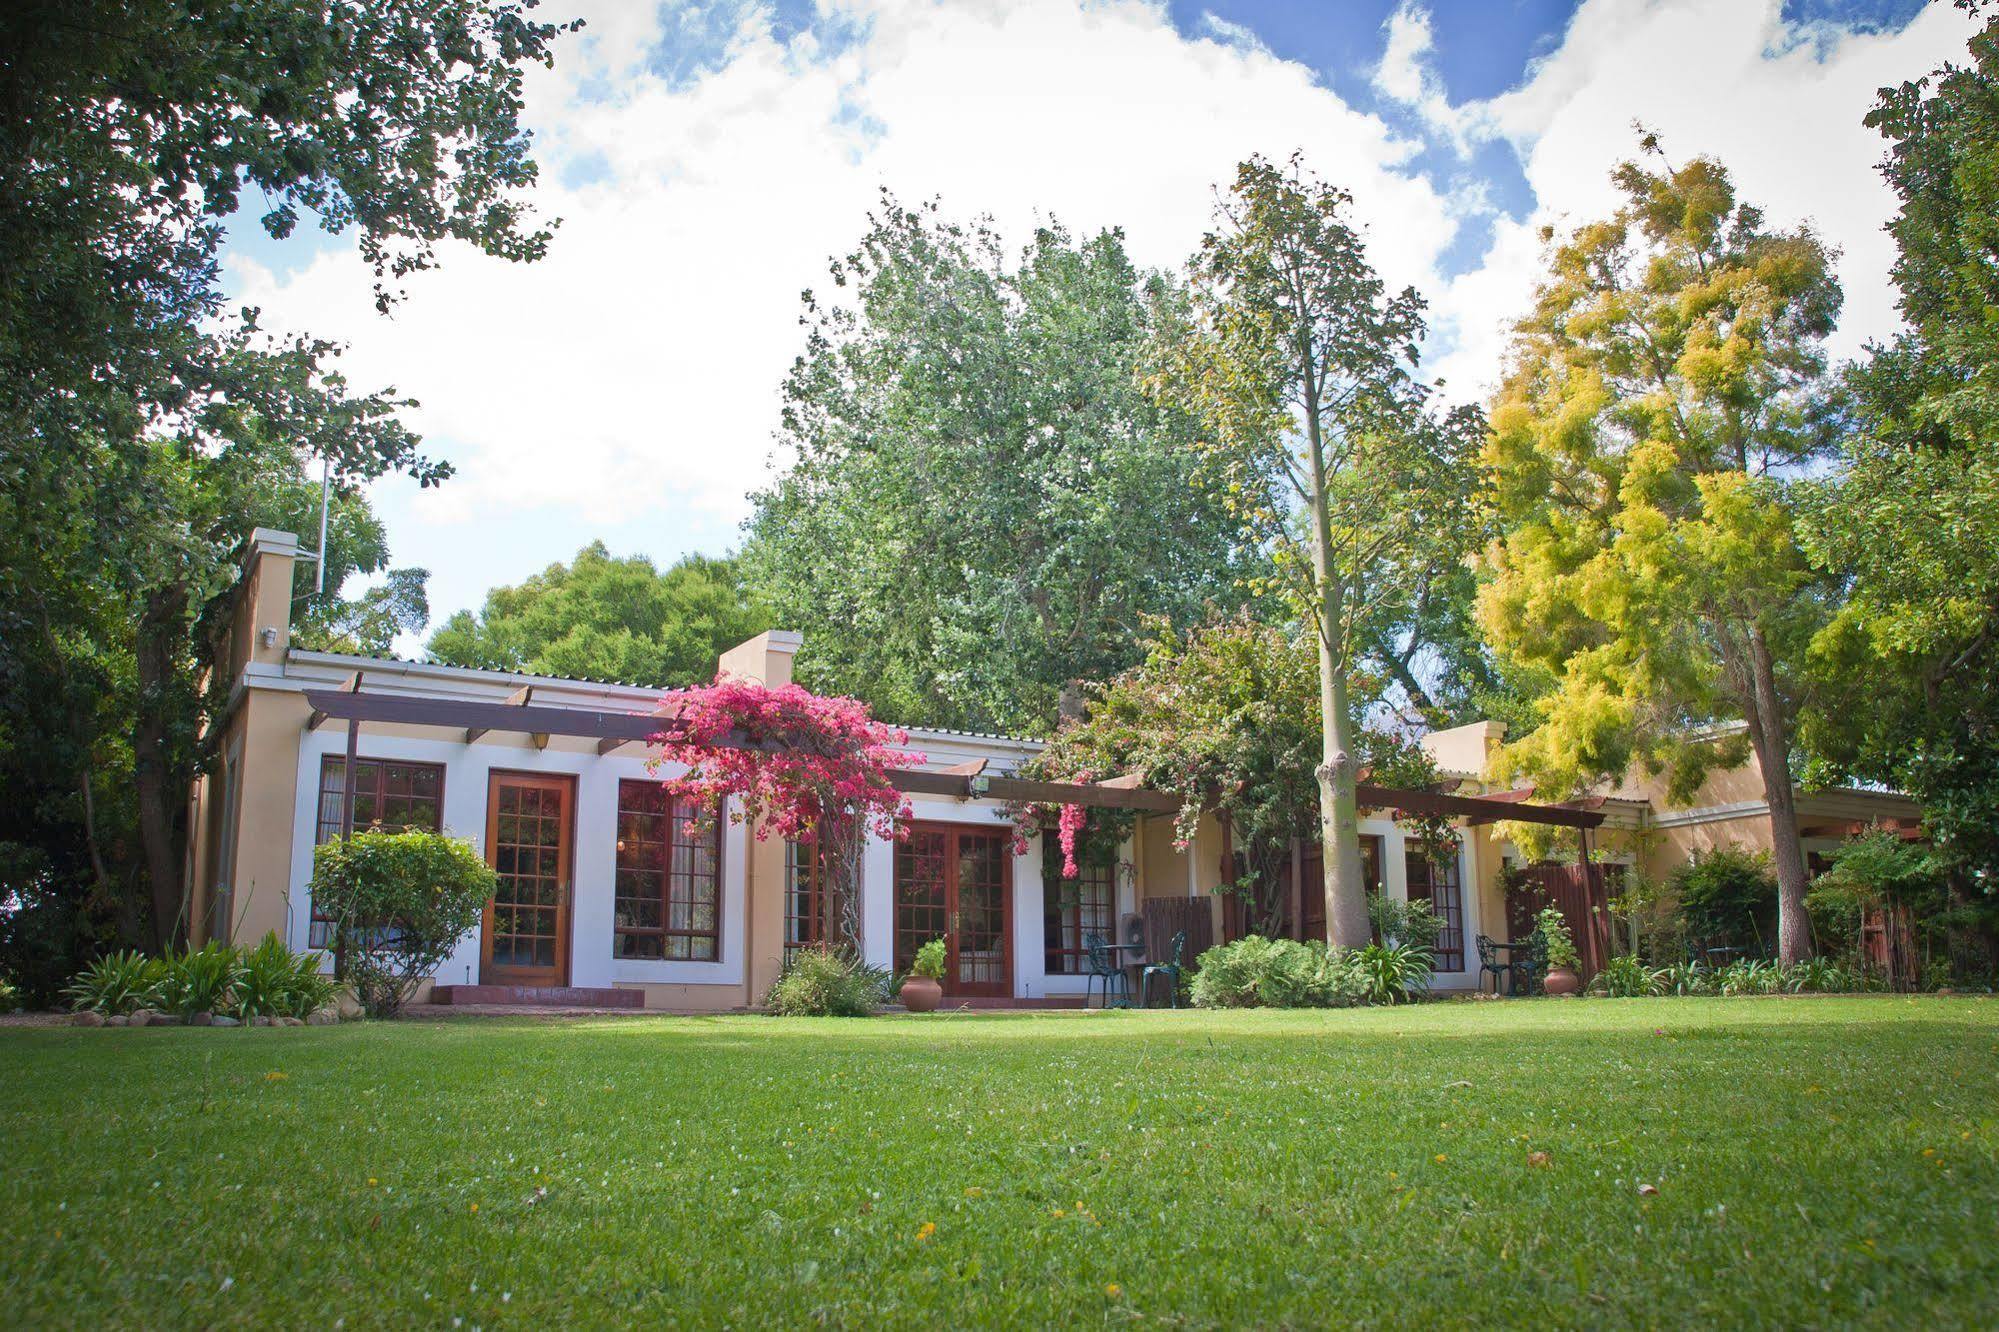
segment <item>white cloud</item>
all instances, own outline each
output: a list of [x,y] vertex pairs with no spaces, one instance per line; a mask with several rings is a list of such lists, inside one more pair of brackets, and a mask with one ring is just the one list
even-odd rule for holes
[[[746,513],[745,493],[765,477],[780,380],[798,346],[798,293],[824,284],[826,258],[851,249],[880,184],[911,200],[937,194],[955,215],[990,212],[1015,242],[1051,212],[1078,229],[1123,224],[1141,261],[1177,266],[1209,221],[1213,189],[1246,153],[1304,151],[1316,171],[1351,188],[1376,239],[1377,261],[1396,280],[1430,285],[1459,221],[1431,183],[1398,169],[1418,146],[1345,104],[1308,71],[1232,34],[1190,40],[1145,0],[996,0],[943,6],[923,0],[825,0],[821,13],[858,37],[829,49],[808,36],[782,42],[753,7],[694,75],[670,80],[641,57],[686,17],[608,1],[529,93],[543,171],[538,206],[565,219],[546,261],[514,268],[465,252],[415,279],[391,320],[372,313],[368,278],[351,254],[327,254],[288,279],[239,264],[237,284],[273,326],[305,328],[352,342],[345,369],[358,384],[394,383],[423,400],[414,422],[460,469],[450,485],[409,502],[411,524],[391,529],[399,547],[440,568],[469,558],[464,547],[429,554],[445,524],[484,546],[476,588],[566,554],[536,545],[535,514],[584,513],[605,525],[657,522],[659,554],[673,554],[689,521],[708,534]],[[436,598],[445,609],[466,597],[448,586]]]
[[1879,87],[1913,78],[1962,53],[1972,23],[1952,7],[1933,4],[1898,33],[1854,32],[1825,25],[1787,25],[1780,0],[1588,0],[1574,16],[1560,45],[1532,67],[1521,85],[1489,101],[1453,109],[1514,146],[1537,203],[1530,217],[1501,220],[1482,262],[1447,284],[1436,305],[1455,343],[1439,366],[1461,392],[1476,392],[1491,384],[1501,360],[1507,324],[1526,308],[1542,267],[1541,226],[1566,229],[1617,206],[1609,171],[1636,152],[1635,119],[1657,132],[1675,161],[1706,153],[1726,163],[1742,196],[1764,207],[1776,225],[1810,224],[1838,249],[1847,301],[1833,350],[1847,356],[1897,326],[1889,270],[1894,246],[1883,230],[1896,204],[1875,170],[1884,142],[1861,123]]
[[[819,0],[820,32],[781,39],[750,0],[662,6],[591,0],[587,31],[527,85],[544,173],[537,203],[565,221],[545,262],[520,267],[454,251],[440,271],[418,276],[392,319],[374,314],[369,277],[351,253],[328,254],[283,278],[239,259],[231,280],[271,327],[309,330],[352,343],[344,368],[358,385],[395,384],[424,402],[412,421],[460,475],[435,493],[384,492],[398,557],[430,564],[440,612],[573,551],[583,534],[610,531],[660,557],[724,542],[766,474],[779,382],[798,346],[798,292],[825,283],[825,259],[850,248],[881,184],[912,200],[938,194],[954,215],[989,212],[1016,242],[1051,212],[1078,229],[1122,224],[1140,261],[1177,266],[1208,224],[1214,189],[1246,154],[1303,151],[1316,172],[1351,189],[1383,275],[1434,296],[1441,369],[1464,396],[1492,382],[1507,321],[1526,306],[1539,266],[1538,226],[1605,210],[1610,166],[1631,151],[1634,116],[1660,130],[1674,154],[1718,153],[1777,221],[1811,220],[1845,250],[1844,350],[1893,324],[1882,223],[1892,207],[1872,168],[1880,145],[1859,123],[1876,86],[1923,72],[1963,48],[1965,20],[1939,5],[1893,36],[1785,28],[1779,0],[1587,0],[1556,47],[1511,92],[1487,102],[1451,104],[1429,61],[1434,32],[1423,9],[1405,4],[1389,21],[1375,86],[1450,147],[1501,138],[1518,152],[1536,201],[1530,217],[1497,219],[1490,250],[1466,273],[1439,271],[1460,227],[1493,207],[1478,180],[1437,185],[1415,168],[1422,145],[1344,101],[1316,74],[1219,19],[1190,38],[1151,0]],[[658,60],[662,39],[691,32],[705,49]]]

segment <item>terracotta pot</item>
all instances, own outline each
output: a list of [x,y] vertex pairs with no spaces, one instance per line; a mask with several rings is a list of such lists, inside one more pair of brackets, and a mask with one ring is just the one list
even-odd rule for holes
[[935,979],[911,975],[903,984],[900,991],[901,1001],[908,1011],[914,1013],[928,1013],[936,1011],[942,1000],[941,984]]
[[1576,972],[1566,967],[1552,968],[1546,973],[1543,984],[1545,993],[1550,996],[1563,997],[1578,994],[1581,989],[1580,978]]

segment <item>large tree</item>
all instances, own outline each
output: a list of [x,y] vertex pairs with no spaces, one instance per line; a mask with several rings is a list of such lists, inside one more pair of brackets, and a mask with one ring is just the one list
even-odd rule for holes
[[1114,230],[1077,240],[1055,224],[1038,231],[1016,263],[991,228],[947,222],[933,204],[909,209],[886,197],[856,252],[833,265],[836,300],[806,299],[807,348],[785,383],[781,449],[790,455],[785,471],[757,498],[744,565],[779,623],[805,632],[800,672],[819,687],[867,699],[882,715],[924,724],[1044,732],[1080,687],[1137,661],[1142,619],[1155,614],[1184,625],[1237,598],[1238,528],[1220,503],[1191,486],[1193,429],[1186,415],[1148,400],[1134,380],[1142,348],[1184,298],[1167,278],[1135,267]]
[[1868,121],[1891,142],[1882,172],[1902,202],[1890,229],[1899,248],[1894,273],[1907,330],[1854,369],[1859,426],[1845,439],[1838,476],[1817,490],[1806,528],[1808,549],[1823,566],[1851,577],[1851,599],[1813,645],[1828,698],[1867,697],[1868,707],[1820,708],[1807,716],[1803,737],[1830,774],[1893,785],[1921,799],[1938,852],[1962,883],[1999,888],[1999,585],[1999,324],[1999,272],[1990,259],[1999,243],[1999,18],[1993,18],[1970,40],[1970,61],[1885,91]]
[[430,637],[429,652],[440,660],[460,665],[676,687],[705,683],[714,677],[718,654],[772,625],[768,614],[746,592],[734,559],[689,555],[662,572],[646,557],[613,558],[602,542],[592,542],[568,564],[556,563],[520,584],[491,590],[479,615],[459,610]]
[[1322,738],[1317,775],[1330,942],[1343,947],[1362,946],[1371,937],[1357,826],[1361,712],[1356,684],[1375,655],[1397,639],[1390,627],[1411,622],[1440,553],[1467,539],[1474,488],[1470,461],[1483,420],[1474,408],[1439,413],[1417,372],[1425,306],[1413,288],[1391,294],[1369,263],[1344,191],[1309,176],[1295,157],[1286,167],[1256,157],[1242,164],[1193,263],[1194,313],[1163,346],[1153,382],[1163,398],[1203,422],[1206,478],[1276,556],[1269,587],[1290,599],[1316,648]]
[[[200,668],[238,542],[328,461],[345,507],[363,482],[396,470],[430,484],[448,475],[396,421],[402,402],[390,393],[354,393],[331,366],[337,349],[316,340],[262,336],[251,313],[225,321],[217,253],[248,192],[266,210],[255,224],[282,238],[306,215],[354,240],[376,271],[381,305],[449,239],[515,260],[538,257],[550,236],[524,208],[535,173],[520,120],[522,67],[547,61],[560,26],[531,21],[534,0],[255,0],[220,6],[189,0],[25,0],[0,9],[0,507],[0,704],[10,753],[33,755],[38,792],[11,833],[14,888],[45,896],[55,883],[124,881],[105,851],[133,856],[146,908],[136,932],[163,943],[181,929],[187,783],[203,761]],[[84,773],[118,786],[118,799],[99,801]],[[390,596],[390,618],[410,610],[407,583]]]
[[1802,656],[1812,631],[1824,622],[1828,589],[1798,547],[1795,484],[1826,458],[1835,437],[1823,415],[1827,363],[1823,344],[1842,303],[1829,251],[1809,229],[1776,230],[1736,195],[1725,168],[1707,157],[1671,168],[1648,136],[1644,146],[1659,166],[1626,163],[1614,173],[1624,206],[1553,245],[1548,279],[1513,339],[1511,368],[1493,404],[1485,461],[1503,532],[1486,553],[1479,616],[1497,650],[1545,680],[1534,730],[1507,748],[1507,759],[1556,796],[1622,777],[1636,765],[1668,772],[1677,793],[1688,793],[1712,764],[1741,762],[1742,744],[1713,738],[1734,721],[1760,763],[1780,882],[1779,951],[1790,962],[1810,952],[1804,863],[1794,797],[1793,728],[1807,682]]

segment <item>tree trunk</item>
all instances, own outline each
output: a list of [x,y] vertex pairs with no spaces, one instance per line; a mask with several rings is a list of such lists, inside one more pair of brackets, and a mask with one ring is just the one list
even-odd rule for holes
[[1773,857],[1778,883],[1778,927],[1779,961],[1788,966],[1808,958],[1813,950],[1805,898],[1809,878],[1802,847],[1794,788],[1790,775],[1788,726],[1776,686],[1772,657],[1761,629],[1752,626],[1749,632],[1750,674],[1753,694],[1748,718],[1751,741],[1759,762],[1773,835]]
[[1371,937],[1365,881],[1359,845],[1356,785],[1358,763],[1353,751],[1346,679],[1334,666],[1331,650],[1321,638],[1320,651],[1324,759],[1316,771],[1319,785],[1328,942],[1339,949],[1365,946]]
[[184,618],[170,588],[149,597],[139,623],[136,650],[137,712],[133,737],[135,790],[141,846],[150,889],[151,933],[155,947],[163,951],[175,946],[183,934],[183,879],[182,808],[186,793],[174,782],[169,716],[175,648]]

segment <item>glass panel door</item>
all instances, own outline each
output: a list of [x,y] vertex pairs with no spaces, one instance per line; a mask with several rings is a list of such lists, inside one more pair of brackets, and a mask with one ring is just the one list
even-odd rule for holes
[[487,855],[499,881],[486,913],[482,947],[482,979],[488,983],[558,985],[566,982],[571,800],[571,787],[566,779],[494,773],[490,786]]
[[906,972],[920,946],[933,939],[946,939],[947,964],[942,986],[948,995],[1005,997],[1011,993],[1011,859],[1008,835],[1003,831],[935,824],[916,824],[895,850],[894,967]]

